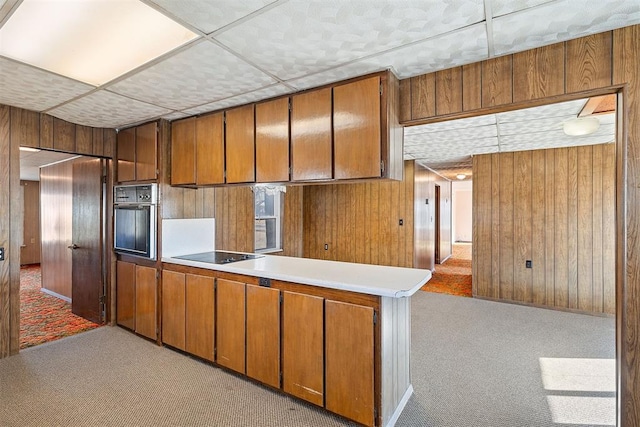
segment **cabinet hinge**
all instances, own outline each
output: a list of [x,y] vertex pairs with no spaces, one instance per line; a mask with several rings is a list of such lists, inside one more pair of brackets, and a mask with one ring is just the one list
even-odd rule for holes
[[218,290],[217,289],[218,282],[216,277],[214,280],[214,290]]
[[384,174],[385,172],[385,164],[383,159],[380,163],[381,174]]
[[159,271],[157,269],[155,273],[156,279],[159,279],[160,275]]
[[377,408],[374,408],[374,423],[376,419],[377,421],[378,416],[378,412]]
[[280,298],[280,304],[283,305],[284,299],[283,300],[283,295],[281,292],[279,296]]
[[105,295],[100,295],[99,298],[99,303],[101,304],[105,304]]
[[379,92],[381,96],[383,93],[383,87],[382,82],[379,86]]
[[290,112],[292,111],[292,107],[291,98],[289,98],[288,103],[288,107]]
[[107,183],[107,176],[105,175],[103,176],[102,177],[102,183],[105,184]]
[[374,311],[373,316],[373,324],[376,325],[377,323],[377,321],[378,315],[376,311]]

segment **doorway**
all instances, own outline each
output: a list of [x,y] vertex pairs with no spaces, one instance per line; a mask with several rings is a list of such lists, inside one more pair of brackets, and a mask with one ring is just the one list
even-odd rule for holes
[[41,241],[37,249],[39,256],[35,263],[33,258],[24,257],[22,262],[20,287],[21,311],[20,347],[29,347],[95,328],[104,322],[103,296],[105,293],[103,275],[104,198],[106,189],[102,178],[106,160],[44,151],[21,151],[21,177],[33,187],[39,187],[35,207],[32,194],[25,201],[23,216],[25,223],[23,240],[27,243],[32,243],[33,216],[41,230]]

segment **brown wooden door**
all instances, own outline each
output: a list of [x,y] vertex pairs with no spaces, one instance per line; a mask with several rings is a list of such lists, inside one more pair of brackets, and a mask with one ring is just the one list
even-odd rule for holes
[[280,388],[280,291],[276,289],[250,285],[246,285],[246,329],[246,374],[250,377],[276,388]]
[[333,92],[334,109],[333,114],[334,140],[334,178],[339,179],[381,177],[381,122],[380,77],[372,77],[350,83],[334,87]]
[[210,277],[188,274],[186,276],[186,351],[190,353],[214,362],[215,299],[214,279]]
[[283,391],[322,407],[324,399],[324,358],[323,349],[324,327],[324,298],[289,292],[283,292],[282,323],[282,331],[283,337],[282,352]]
[[148,180],[155,180],[157,177],[157,126],[155,122],[136,127],[136,136],[135,149],[136,153],[135,170],[135,179],[139,181]]
[[282,98],[256,105],[256,133],[255,137],[256,149],[256,182],[278,182],[289,181],[289,98]]
[[155,340],[157,337],[157,280],[155,268],[136,265],[135,272],[136,270],[135,311],[136,316],[135,325],[135,332],[139,334]]
[[185,274],[171,271],[162,271],[162,342],[181,350],[185,350]]
[[241,373],[245,374],[245,338],[246,334],[245,321],[245,283],[221,279],[217,279],[217,305],[216,344],[217,352],[216,361],[220,365]]
[[374,426],[374,341],[373,308],[328,300],[325,303],[325,337],[326,409],[368,426]]
[[292,181],[332,179],[332,96],[331,87],[293,96],[291,100],[291,153]]
[[195,130],[196,118],[193,117],[185,119],[171,122],[171,185],[195,184],[196,180],[196,137]]
[[255,181],[255,133],[254,104],[242,107],[233,109],[226,111],[226,134],[225,138],[226,148],[225,154],[226,160],[226,183],[243,183]]
[[224,164],[225,160],[224,149],[224,117],[223,113],[216,113],[199,117],[196,120],[196,183],[199,185],[207,185],[224,183]]
[[135,331],[135,264],[121,261],[117,261],[116,274],[116,314],[117,324]]
[[102,207],[103,193],[102,180],[103,160],[96,158],[76,161],[73,165],[72,230],[72,243],[70,247],[72,254],[72,313],[96,323],[102,323],[103,304],[102,297],[104,293],[102,274],[102,264],[103,220]]
[[135,160],[136,149],[135,144],[136,132],[136,128],[129,128],[118,132],[116,141],[117,149],[117,181],[120,182],[133,181],[136,179],[135,174]]

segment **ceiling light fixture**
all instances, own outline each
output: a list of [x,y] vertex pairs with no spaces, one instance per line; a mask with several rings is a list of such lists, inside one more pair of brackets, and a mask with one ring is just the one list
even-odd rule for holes
[[466,178],[466,174],[457,174],[456,176],[458,180],[464,180]]
[[583,117],[579,118],[575,118],[568,120],[563,123],[563,130],[566,135],[573,136],[580,136],[592,134],[598,130],[600,126],[600,122],[598,118],[592,117]]
[[73,79],[94,85],[101,85],[170,51],[199,36],[139,0],[84,0],[80,1],[56,0],[24,0],[0,30],[0,54]]

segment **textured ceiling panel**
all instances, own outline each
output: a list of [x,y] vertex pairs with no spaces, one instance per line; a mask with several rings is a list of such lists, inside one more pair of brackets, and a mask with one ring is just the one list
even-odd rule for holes
[[189,115],[194,115],[217,110],[240,105],[285,94],[291,92],[291,89],[284,85],[280,84],[276,84],[259,90],[236,96],[190,109],[184,110],[183,112]]
[[428,8],[424,0],[396,0],[392,2],[380,0],[361,1],[321,0],[289,1],[216,36],[218,40],[280,78],[287,80],[340,65],[353,60],[480,22],[484,19],[483,0],[433,0],[428,2]]
[[500,113],[496,114],[498,122],[502,123],[528,121],[544,118],[555,117],[559,117],[572,115],[576,117],[584,105],[587,101],[586,98],[572,101],[529,108]]
[[275,1],[273,0],[218,0],[214,1],[200,0],[151,0],[162,9],[199,29],[201,31],[208,34],[245,16],[258,10]]
[[176,110],[180,110],[231,96],[266,86],[276,82],[272,78],[211,42],[204,41],[170,58],[109,87],[109,90],[146,102]]
[[306,89],[376,71],[392,68],[395,74],[402,79],[439,69],[449,68],[486,59],[488,55],[485,26],[479,24],[441,36],[436,37],[377,55],[355,61],[343,66],[289,81],[287,82],[299,89]]
[[486,0],[491,1],[492,5],[492,16],[496,17],[526,9],[546,3],[550,2],[555,0]]
[[543,5],[493,19],[493,34],[495,51],[495,55],[503,55],[584,36],[630,25],[640,23],[640,0],[622,0],[590,1],[586,7],[584,0],[559,0],[543,4]]
[[4,104],[37,111],[43,111],[67,100],[88,92],[94,87],[72,80],[26,65],[0,57],[0,104]]
[[39,173],[40,167],[51,164],[56,163],[73,158],[78,156],[72,154],[49,151],[44,151],[32,152],[20,151],[20,180],[26,180],[39,181]]
[[570,116],[548,117],[549,118],[534,119],[524,122],[512,122],[500,123],[498,126],[501,137],[517,134],[521,134],[524,132],[529,133],[562,130],[564,121],[576,118],[576,115],[568,115]]
[[594,144],[597,143],[611,142],[615,137],[615,124],[601,125],[599,130],[593,134],[582,136],[569,136],[565,134],[562,129],[531,133],[523,133],[501,137],[500,142],[501,148],[510,145],[525,144],[529,145],[536,144],[542,148],[547,148],[551,146],[564,147],[576,145],[585,141],[595,141]]
[[96,127],[119,128],[131,123],[140,122],[172,112],[170,110],[141,102],[106,91],[102,90],[52,110],[48,113],[55,116],[77,124]]
[[407,135],[405,137],[405,142],[410,141],[413,143],[413,141],[420,142],[426,144],[434,143],[438,144],[467,141],[468,140],[477,140],[490,137],[497,137],[497,127],[494,125],[486,125],[472,128],[445,130],[447,131],[432,132]]
[[436,132],[468,128],[473,128],[475,127],[496,124],[496,116],[492,114],[480,116],[446,121],[424,125],[405,127],[405,135],[415,134],[429,132]]

